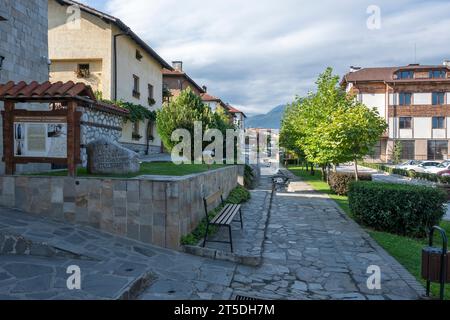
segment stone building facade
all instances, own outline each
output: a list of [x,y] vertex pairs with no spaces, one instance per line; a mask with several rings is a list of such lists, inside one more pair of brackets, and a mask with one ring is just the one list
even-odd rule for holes
[[122,135],[122,128],[124,124],[124,117],[115,114],[104,112],[94,109],[83,107],[81,111],[83,112],[80,123],[80,138],[81,144],[80,155],[83,167],[87,167],[87,155],[86,146],[90,143],[101,138],[105,138],[118,142]]
[[[1,0],[0,11],[0,83],[5,83],[9,81],[24,81],[28,82],[35,81],[41,82],[48,81],[49,77],[48,42],[48,0]],[[24,171],[32,171],[46,169],[49,165],[34,165],[18,165],[17,169],[19,172]],[[0,153],[3,153],[2,123],[0,120]],[[31,105],[19,105],[18,108],[36,109],[40,107]],[[4,173],[4,163],[0,161],[0,173]],[[3,103],[0,101],[0,107],[3,111]]]

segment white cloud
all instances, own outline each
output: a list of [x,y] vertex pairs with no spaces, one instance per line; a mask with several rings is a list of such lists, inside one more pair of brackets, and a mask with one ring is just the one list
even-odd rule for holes
[[[201,84],[206,84],[212,93],[248,112],[265,112],[275,106],[292,100],[295,95],[303,95],[314,88],[314,78],[328,66],[334,67],[336,73],[343,75],[350,65],[373,66],[406,64],[414,62],[414,47],[416,43],[418,60],[422,63],[439,63],[450,56],[449,15],[450,5],[449,1],[381,0],[376,2],[364,0],[333,1],[263,0],[217,0],[213,1],[199,0],[178,1],[174,0],[110,0],[103,6],[107,11],[125,22],[168,61],[182,59],[187,72]],[[381,30],[368,30],[365,23],[368,18],[367,7],[374,4],[381,8]],[[84,0],[93,6],[99,0]]]

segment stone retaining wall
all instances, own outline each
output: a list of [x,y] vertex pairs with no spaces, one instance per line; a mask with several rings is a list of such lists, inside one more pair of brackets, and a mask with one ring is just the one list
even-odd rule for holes
[[87,108],[80,108],[83,112],[80,125],[80,136],[81,146],[80,155],[83,167],[87,167],[87,156],[86,147],[89,143],[101,138],[107,138],[117,142],[122,137],[122,129],[124,121],[123,117],[113,114]]
[[200,174],[181,177],[144,176],[139,178],[130,179],[83,178],[28,176],[0,176],[0,205],[21,210],[33,214],[71,223],[91,226],[107,232],[124,236],[144,242],[173,249],[180,249],[180,238],[192,231],[205,216],[202,199],[204,195],[216,192],[220,187],[226,195],[239,183],[243,183],[243,166],[229,166],[224,168]]

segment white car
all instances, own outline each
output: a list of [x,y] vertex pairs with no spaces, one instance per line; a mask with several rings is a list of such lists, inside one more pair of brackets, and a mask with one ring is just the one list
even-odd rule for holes
[[414,160],[410,160],[396,166],[397,169],[408,170],[415,170],[422,162],[423,161]]
[[[441,163],[437,161],[423,161],[417,168],[408,170],[411,171],[422,173],[428,173],[428,171],[434,169],[438,167]],[[441,167],[439,171],[441,171],[443,170]]]
[[436,174],[440,172],[445,170],[449,170],[450,168],[450,161],[446,161],[442,163],[435,167],[430,167],[425,169],[425,172],[428,173]]

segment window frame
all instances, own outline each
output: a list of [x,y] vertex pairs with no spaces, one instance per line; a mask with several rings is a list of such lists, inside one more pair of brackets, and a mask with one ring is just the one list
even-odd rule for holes
[[138,100],[140,97],[140,78],[136,75],[133,74],[133,89],[132,93],[133,97],[137,98]]
[[[430,79],[445,79],[446,77],[446,71],[444,70],[431,70],[430,69],[429,74]],[[439,75],[437,76],[435,76],[435,73],[439,73]]]
[[[398,71],[397,74],[397,79],[406,80],[410,79],[414,79],[414,71],[410,70],[405,70],[403,71]],[[405,77],[402,75],[407,74],[409,75]]]
[[[446,118],[441,116],[435,116],[437,117],[432,117],[432,129],[445,129],[445,123]],[[435,125],[436,123],[436,127]]]
[[445,103],[445,92],[432,92],[432,105],[444,105]]
[[[412,117],[399,117],[399,129],[403,130],[404,129],[412,129]],[[408,127],[403,126],[402,128],[402,122],[404,126],[407,122],[405,122],[403,121],[407,119],[409,119],[409,123],[409,127]]]
[[[408,106],[412,105],[412,93],[408,92],[400,92],[398,95],[398,105],[403,106]],[[409,103],[406,103],[406,99],[407,100],[409,100]],[[407,99],[406,98],[406,97],[410,97]]]
[[[78,63],[77,66],[77,77],[80,78],[85,78],[83,79],[89,78],[90,74],[90,63]],[[85,70],[84,72],[81,70]]]
[[142,52],[141,54],[140,50],[136,49],[136,51],[135,58],[140,62],[142,61],[143,57]]

